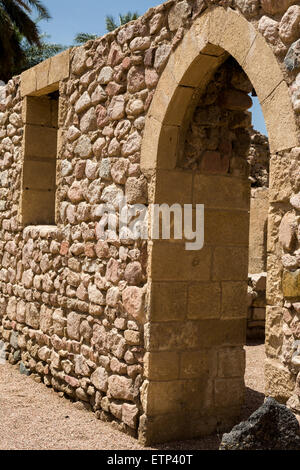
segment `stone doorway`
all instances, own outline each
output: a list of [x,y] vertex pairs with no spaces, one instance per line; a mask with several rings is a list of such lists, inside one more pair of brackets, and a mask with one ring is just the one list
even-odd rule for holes
[[[251,106],[250,92],[254,91],[259,96],[270,136],[271,151],[284,144],[279,133],[275,137],[267,89],[262,90],[257,74],[247,62],[247,52],[216,45],[223,42],[212,27],[206,38],[193,40],[191,31],[165,70],[152,103],[145,132],[142,153],[142,163],[145,175],[149,178],[153,203],[159,204],[205,204],[205,244],[200,252],[186,251],[183,244],[175,240],[153,241],[150,246],[149,295],[149,308],[150,318],[145,366],[148,380],[143,386],[142,400],[145,413],[140,422],[140,438],[146,442],[195,437],[227,429],[239,420],[245,393],[244,383],[247,306],[247,291],[249,235],[250,189],[247,159],[250,143],[251,117],[247,111]],[[202,53],[196,52],[195,42],[202,44]],[[205,30],[205,17],[199,29]],[[211,40],[215,33],[218,40]],[[236,43],[231,48],[240,48]]]

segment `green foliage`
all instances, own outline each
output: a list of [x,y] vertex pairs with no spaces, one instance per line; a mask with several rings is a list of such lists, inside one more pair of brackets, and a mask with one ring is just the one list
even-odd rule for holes
[[139,16],[140,15],[136,12],[129,12],[123,15],[119,13],[119,24],[117,24],[114,17],[110,15],[106,16],[106,27],[108,32],[112,32],[120,26],[128,23],[133,20],[136,20]]
[[[119,14],[119,24],[118,24],[113,16],[109,15],[106,16],[106,28],[108,32],[114,31],[116,29],[120,26],[126,24],[132,20],[136,20],[139,16],[140,15],[136,12],[129,12],[125,14]],[[75,44],[82,44],[90,40],[96,39],[99,36],[95,34],[83,33],[79,33],[75,36],[74,40]]]
[[42,19],[50,19],[50,14],[44,5],[38,0],[0,0],[0,80],[7,81],[19,67],[23,67],[26,61],[25,52],[22,46],[23,37],[30,46],[34,46],[38,48],[42,47],[41,39],[37,23],[32,20],[30,16],[34,9]]
[[79,33],[75,36],[74,40],[75,44],[83,44],[88,41],[96,39],[98,36],[94,34],[84,33]]
[[115,31],[113,30],[117,29],[118,25],[117,25],[113,16],[108,15],[107,17],[106,15],[106,28],[108,32]]
[[50,43],[44,40],[48,37],[43,34],[40,38],[40,46],[31,45],[25,40],[22,41],[21,45],[24,55],[22,62],[13,70],[14,74],[18,74],[27,69],[32,67],[45,60],[61,52],[68,47],[60,44]]

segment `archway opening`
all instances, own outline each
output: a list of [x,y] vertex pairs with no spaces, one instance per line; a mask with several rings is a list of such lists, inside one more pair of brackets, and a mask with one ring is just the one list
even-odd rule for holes
[[[246,346],[247,319],[249,311],[247,301],[249,262],[249,242],[251,175],[249,160],[254,166],[255,156],[250,153],[257,145],[260,136],[253,130],[250,110],[252,102],[253,85],[234,58],[227,55],[203,89],[199,88],[194,94],[182,125],[177,127],[178,135],[174,168],[166,170],[157,170],[155,177],[155,204],[192,204],[194,210],[197,205],[204,205],[204,247],[200,250],[186,250],[186,239],[178,240],[173,232],[169,240],[153,240],[151,267],[151,318],[150,349],[147,368],[150,381],[148,393],[148,409],[155,427],[166,418],[178,421],[173,436],[197,437],[226,430],[250,414],[263,402],[263,384],[259,384],[259,390],[247,388],[247,375],[245,384],[245,345],[250,364],[258,351],[260,361],[255,366],[262,381],[264,356],[257,343]],[[250,382],[255,371],[251,370]],[[248,401],[245,405],[245,395]]]
[[[213,350],[217,349],[217,355],[207,374],[211,377],[215,367],[214,387],[215,399],[218,407],[222,408],[222,400],[233,410],[241,404],[240,420],[245,419],[264,402],[264,348],[266,305],[267,251],[267,234],[269,163],[270,154],[268,138],[255,129],[250,109],[257,108],[256,93],[251,82],[238,63],[231,55],[217,70],[204,91],[200,93],[185,132],[182,147],[178,152],[177,168],[192,172],[196,190],[193,195],[193,204],[205,203],[205,237],[204,248],[211,250],[211,267],[207,279],[190,280],[187,289],[187,319],[192,320],[220,320],[219,328],[232,323],[232,327],[238,329],[236,321],[246,318],[246,335],[242,349],[237,339],[229,334],[223,338],[223,344],[214,345]],[[245,296],[244,269],[247,264],[246,252],[249,246],[247,301]],[[206,350],[198,354],[213,356],[213,351]],[[244,391],[239,380],[244,378]],[[230,397],[230,390],[236,392]],[[249,186],[249,202],[247,197]],[[222,427],[221,421],[217,426]]]

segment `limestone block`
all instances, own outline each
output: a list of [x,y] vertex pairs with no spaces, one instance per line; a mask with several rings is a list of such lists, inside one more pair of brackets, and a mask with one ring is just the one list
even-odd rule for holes
[[288,7],[294,3],[296,3],[292,0],[261,0],[261,5],[265,12],[272,15],[285,12],[288,8]]
[[48,97],[39,97],[27,96],[23,99],[22,114],[23,121],[27,124],[39,125],[43,126],[52,127],[51,109],[50,102]]
[[217,407],[226,408],[232,406],[239,407],[243,404],[244,400],[245,389],[244,380],[240,378],[220,378],[215,381],[215,403]]
[[152,117],[148,115],[146,122],[145,130],[142,142],[141,161],[141,167],[144,172],[155,168],[170,169],[174,169],[176,165],[177,155],[177,149],[179,134],[179,130],[178,126],[169,126],[165,125],[161,126],[161,123]]
[[180,378],[187,379],[200,378],[204,381],[209,380],[209,377],[213,377],[217,375],[217,351],[198,350],[200,351],[188,351],[180,353]]
[[275,360],[271,359],[267,359],[265,366],[265,383],[266,395],[274,398],[281,403],[285,403],[289,399],[292,394],[296,384],[296,376],[289,371],[279,362]]
[[249,214],[245,211],[222,211],[205,209],[205,242],[214,245],[241,245],[248,246],[249,232]]
[[176,352],[147,352],[144,357],[144,373],[147,378],[151,380],[157,381],[164,380],[171,380],[179,378],[179,354]]
[[252,192],[250,211],[250,224],[249,247],[249,273],[255,273],[265,271],[266,267],[266,252],[267,224],[269,205],[269,189],[264,189],[261,191]]
[[282,304],[283,298],[282,276],[282,269],[283,271],[281,260],[277,255],[270,254],[268,255],[267,264],[267,304],[277,306]]
[[283,333],[282,329],[283,321],[283,309],[280,307],[275,307],[267,306],[266,311],[266,337],[265,341],[266,345],[266,353],[269,358],[279,358],[281,351],[283,339]]
[[187,284],[180,282],[153,282],[151,286],[151,320],[157,322],[173,321],[183,320],[186,314],[187,296]]
[[[273,153],[298,146],[298,140],[295,119],[290,97],[289,90],[286,83],[282,82],[261,104],[262,109],[269,134],[270,151]],[[277,110],[280,109],[280,114],[278,115]]]
[[225,282],[222,282],[222,303],[221,318],[227,319],[232,318],[246,318],[247,310],[247,282],[236,282],[229,281]]
[[208,246],[199,251],[187,251],[184,244],[155,241],[153,245],[152,258],[152,279],[155,281],[179,281],[190,281],[197,280],[204,281],[209,280],[210,274],[211,250]]
[[244,376],[246,363],[245,360],[245,352],[243,348],[221,348],[218,353],[218,377],[222,378],[229,377],[237,377],[241,378]]
[[21,96],[23,97],[27,95],[33,94],[37,89],[36,69],[34,68],[30,68],[22,73],[21,76]]
[[48,59],[40,63],[35,67],[36,73],[36,83],[37,81],[36,87],[37,91],[42,89],[46,89],[47,88],[49,84],[49,79],[48,81],[50,68],[51,58]]
[[27,161],[23,171],[23,178],[25,191],[32,190],[55,190],[55,162],[49,161],[41,162],[43,161]]
[[[280,67],[279,67],[273,51],[267,44],[265,39],[261,36],[257,35],[251,47],[244,63],[243,64],[243,68],[251,81],[256,91],[261,104],[265,100],[282,81],[283,77]],[[261,57],[264,56],[264,61],[261,65]]]
[[239,13],[232,10],[226,10],[223,8],[215,8],[210,15],[210,21],[209,42],[219,46],[230,53],[240,64],[243,64],[257,33],[253,26],[241,15]]
[[236,209],[249,211],[250,199],[250,186],[248,181],[246,180],[235,178],[230,178],[223,176],[218,176],[216,175],[212,176],[196,174],[194,178],[193,197],[193,204],[204,204],[206,208],[223,209],[235,210]]
[[20,214],[24,225],[48,225],[55,224],[55,215],[53,209],[55,206],[55,194],[54,190],[45,192],[46,191],[34,190],[24,190],[22,198],[22,205]]
[[214,250],[213,259],[213,280],[234,281],[240,281],[247,280],[248,264],[248,247],[218,247]]
[[246,324],[246,319],[236,319],[228,319],[221,320],[213,319],[209,319],[201,321],[196,321],[151,323],[150,328],[150,338],[149,351],[181,351],[214,347],[226,343],[233,346],[245,344]]
[[161,78],[157,89],[152,101],[151,107],[149,113],[149,115],[153,117],[160,122],[170,126],[175,125],[180,126],[184,118],[187,108],[190,103],[195,90],[193,87],[179,86],[172,76],[166,76],[171,73],[166,68]]
[[290,298],[299,297],[300,295],[300,270],[298,270],[293,272],[285,271],[283,272],[282,283],[283,294],[286,298]]
[[219,318],[221,311],[221,287],[219,283],[208,282],[210,283],[194,283],[188,287],[188,299],[187,318],[197,320],[208,318]]
[[70,63],[70,49],[66,50],[52,57],[51,58],[49,73],[48,81],[48,85],[51,85],[69,77]]
[[157,173],[156,180],[155,203],[158,204],[166,204],[171,205],[176,203],[181,205],[186,204],[192,204],[192,189],[193,175],[189,172],[190,173],[175,170],[171,171],[159,170]]
[[189,380],[181,380],[161,382],[150,382],[148,389],[146,407],[147,416],[154,416],[162,414],[179,413],[182,408],[182,403],[184,403],[186,410],[203,410],[206,392],[206,389],[210,386],[210,382],[204,382],[200,379],[193,379]]
[[28,124],[26,124],[24,128],[24,152],[27,157],[50,158],[56,158],[57,150],[57,133],[56,129]]

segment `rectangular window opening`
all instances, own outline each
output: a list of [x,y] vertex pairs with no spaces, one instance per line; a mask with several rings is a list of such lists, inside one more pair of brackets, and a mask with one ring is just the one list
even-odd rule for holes
[[58,109],[59,93],[58,90],[46,95],[40,96],[27,96],[23,105],[23,115],[25,123],[24,130],[24,150],[23,173],[22,199],[21,208],[21,218],[23,226],[32,225],[55,225],[56,176],[57,146],[58,122]]

